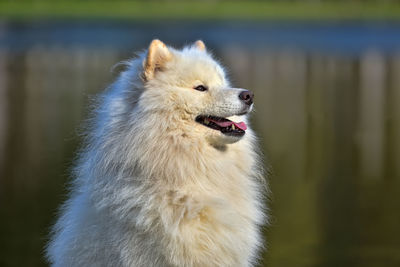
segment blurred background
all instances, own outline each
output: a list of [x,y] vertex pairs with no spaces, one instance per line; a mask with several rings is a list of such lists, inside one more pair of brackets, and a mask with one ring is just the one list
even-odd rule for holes
[[177,48],[201,38],[228,69],[233,85],[255,91],[256,110],[252,116],[252,123],[259,135],[270,173],[269,180],[272,193],[270,203],[272,223],[265,231],[268,251],[264,253],[260,266],[279,267],[356,267],[400,267],[400,3],[396,1],[255,1],[195,1],[131,1],[59,0],[49,1],[0,0],[0,266],[46,266],[43,256],[43,248],[58,207],[66,197],[70,169],[81,140],[77,133],[89,111],[88,101],[108,86],[121,70],[112,68],[116,63],[132,57],[136,51],[146,48],[153,38],[158,38]]

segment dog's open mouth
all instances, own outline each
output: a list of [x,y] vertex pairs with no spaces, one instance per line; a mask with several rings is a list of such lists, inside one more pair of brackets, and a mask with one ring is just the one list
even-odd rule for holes
[[225,118],[213,116],[200,115],[196,117],[196,122],[197,122],[206,126],[212,129],[221,131],[222,133],[226,135],[237,136],[242,136],[244,135],[247,128],[246,124],[243,122],[239,122],[237,123],[232,121]]

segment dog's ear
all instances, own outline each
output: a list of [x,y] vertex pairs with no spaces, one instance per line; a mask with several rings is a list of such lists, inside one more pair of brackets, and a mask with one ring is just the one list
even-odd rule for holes
[[203,51],[207,50],[206,49],[206,47],[203,41],[201,40],[197,40],[195,43],[195,47],[200,50]]
[[172,58],[172,54],[164,43],[157,39],[156,39],[151,42],[145,59],[143,62],[143,77],[145,80],[149,80],[153,78],[156,72],[162,70],[164,64]]

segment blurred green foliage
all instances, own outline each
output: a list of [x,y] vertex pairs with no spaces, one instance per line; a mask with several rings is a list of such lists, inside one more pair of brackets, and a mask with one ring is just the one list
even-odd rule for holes
[[8,19],[43,19],[54,18],[69,19],[74,18],[107,19],[135,19],[139,20],[162,19],[192,19],[196,20],[217,19],[240,19],[247,20],[278,19],[309,19],[313,20],[346,19],[400,19],[400,2],[388,0],[384,1],[346,1],[342,0],[336,1],[320,1],[316,0],[304,1],[269,1],[263,0],[238,1],[198,0],[186,1],[180,0],[176,1],[172,0],[140,1],[117,0],[111,1],[97,0],[0,0],[0,17]]

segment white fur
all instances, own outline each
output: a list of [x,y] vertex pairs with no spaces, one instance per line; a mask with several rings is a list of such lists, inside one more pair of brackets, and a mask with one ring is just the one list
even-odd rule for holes
[[[47,249],[47,257],[53,266],[240,266],[252,266],[256,261],[258,249],[261,245],[260,227],[265,221],[262,205],[263,201],[261,192],[265,189],[262,179],[262,169],[256,151],[254,135],[250,128],[242,138],[225,136],[220,132],[195,122],[195,117],[200,114],[220,116],[229,116],[232,121],[247,121],[246,115],[237,115],[247,111],[237,95],[244,89],[231,89],[222,68],[205,50],[191,46],[180,50],[164,47],[162,53],[170,53],[170,57],[156,60],[163,67],[151,69],[143,76],[143,68],[149,68],[149,56],[144,55],[128,63],[128,68],[102,97],[75,169],[75,180],[69,200],[64,205]],[[201,93],[192,88],[200,84],[206,84],[210,90]]]

